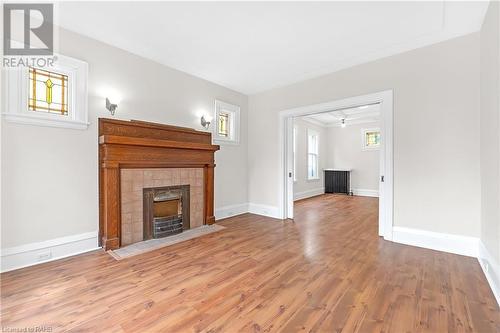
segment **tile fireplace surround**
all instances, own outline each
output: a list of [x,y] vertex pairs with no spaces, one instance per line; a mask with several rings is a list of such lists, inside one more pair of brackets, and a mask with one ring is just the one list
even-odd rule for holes
[[190,225],[192,229],[203,225],[203,204],[204,200],[203,195],[204,191],[203,182],[203,168],[156,168],[154,169],[121,169],[121,214],[122,246],[138,242],[143,241],[143,188],[183,185],[190,185]]

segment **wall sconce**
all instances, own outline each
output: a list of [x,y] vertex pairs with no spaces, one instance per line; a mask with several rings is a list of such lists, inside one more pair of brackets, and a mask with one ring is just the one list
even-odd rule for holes
[[201,118],[200,122],[203,127],[204,128],[208,130],[210,126],[212,118],[209,116],[205,116],[204,114]]
[[117,104],[112,104],[108,98],[106,98],[106,110],[107,108],[110,112],[112,116],[113,115],[114,117],[115,111],[118,106]]

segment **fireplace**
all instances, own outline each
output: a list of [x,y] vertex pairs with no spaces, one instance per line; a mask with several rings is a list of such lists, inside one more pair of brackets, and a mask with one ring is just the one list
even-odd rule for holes
[[143,189],[143,210],[144,214],[143,221],[143,240],[155,238],[160,238],[180,233],[185,230],[190,228],[190,185],[180,185],[178,186],[172,186],[148,188]]
[[[212,144],[211,133],[185,128],[133,120],[127,121],[99,118],[99,243],[107,251],[144,240],[145,233],[147,238],[160,237],[171,232],[179,232],[182,221],[182,230],[214,223],[214,153],[221,147]],[[155,189],[160,187],[189,185],[189,193],[181,188],[171,190],[179,195],[179,199],[151,201],[148,207],[149,216],[147,220],[148,226],[144,228],[144,189]],[[153,225],[157,227],[153,235]]]

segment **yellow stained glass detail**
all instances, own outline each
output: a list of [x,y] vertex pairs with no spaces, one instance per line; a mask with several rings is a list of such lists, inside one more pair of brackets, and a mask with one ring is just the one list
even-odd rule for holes
[[53,103],[52,102],[52,89],[54,85],[50,78],[45,82],[46,88],[46,102],[49,104]]
[[229,135],[229,114],[225,113],[220,113],[218,119],[218,134],[221,136],[228,137]]
[[30,66],[29,71],[28,110],[38,112],[53,113],[61,115],[68,115],[68,76],[64,74],[37,68],[31,67]]
[[366,132],[366,146],[371,147],[380,145],[380,133],[379,131],[375,131],[373,132]]

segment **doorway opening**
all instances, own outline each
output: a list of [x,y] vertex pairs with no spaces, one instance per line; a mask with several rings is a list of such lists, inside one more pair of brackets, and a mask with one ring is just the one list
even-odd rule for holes
[[293,219],[294,213],[294,201],[327,193],[344,193],[344,195],[353,195],[379,197],[379,235],[388,240],[392,240],[393,211],[393,153],[392,115],[393,111],[392,90],[371,94],[283,111],[280,113],[282,128],[283,186],[282,201],[283,217]]

